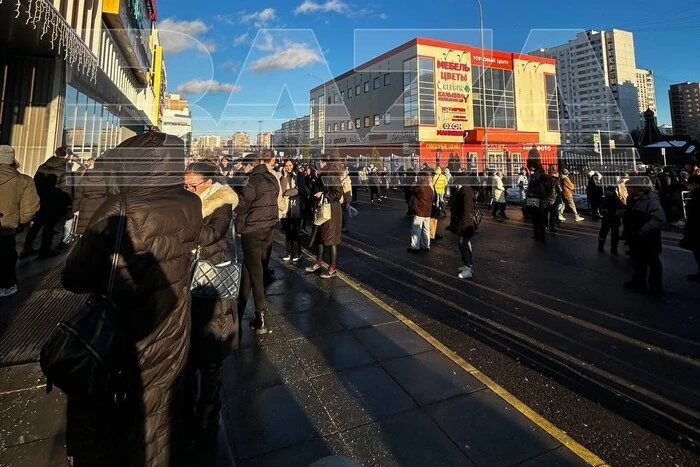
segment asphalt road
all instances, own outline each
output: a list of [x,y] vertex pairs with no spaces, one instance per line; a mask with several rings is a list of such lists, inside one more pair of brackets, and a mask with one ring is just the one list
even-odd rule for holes
[[443,230],[449,218],[441,219],[439,231],[445,237],[433,243],[431,252],[418,255],[407,253],[411,218],[406,216],[402,193],[390,191],[390,198],[381,205],[368,204],[368,194],[360,191],[360,202],[355,204],[360,213],[343,239],[338,267],[396,308],[559,427],[614,466],[699,466],[698,442],[700,438],[700,318],[698,311],[700,286],[685,279],[696,267],[691,255],[677,247],[680,234],[664,233],[664,278],[667,294],[663,301],[622,290],[622,284],[631,276],[631,266],[625,254],[615,257],[597,252],[597,223],[589,220],[574,224],[573,215],[544,246],[531,240],[531,227],[515,206],[508,210],[508,221],[493,221],[487,211],[474,241],[474,278],[468,281],[457,278],[459,259],[455,235]]

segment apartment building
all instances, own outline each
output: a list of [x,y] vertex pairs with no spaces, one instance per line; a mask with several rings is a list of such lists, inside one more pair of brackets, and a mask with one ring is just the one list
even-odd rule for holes
[[560,45],[532,52],[532,54],[556,59],[557,83],[560,96],[559,111],[561,120],[562,144],[571,145],[590,143],[592,134],[601,131],[616,133],[626,133],[643,127],[643,113],[647,108],[656,109],[653,76],[651,70],[641,70],[636,67],[633,33],[613,28],[608,31],[590,30],[577,34],[576,38]]
[[673,130],[674,134],[679,135],[686,135],[696,140],[700,140],[700,82],[688,82],[671,85],[669,92],[669,98]]

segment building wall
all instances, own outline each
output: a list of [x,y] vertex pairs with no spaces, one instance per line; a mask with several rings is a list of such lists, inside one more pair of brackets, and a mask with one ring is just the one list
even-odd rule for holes
[[671,85],[669,92],[669,99],[671,110],[671,115],[674,135],[687,135],[696,140],[700,140],[700,82],[688,82]]

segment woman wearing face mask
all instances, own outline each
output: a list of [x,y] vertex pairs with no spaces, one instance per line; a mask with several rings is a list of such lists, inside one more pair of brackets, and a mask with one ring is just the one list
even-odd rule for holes
[[[205,440],[216,439],[221,402],[220,395],[223,359],[232,351],[238,347],[238,326],[233,300],[192,297],[191,311],[192,331],[188,368],[186,374],[185,425],[188,431],[188,442],[192,448]],[[238,195],[227,185],[215,181],[220,177],[217,166],[202,162],[197,162],[190,165],[185,172],[185,189],[200,196],[202,204],[202,215],[204,222],[198,241],[201,258],[217,264],[227,261],[227,240],[229,235],[233,210],[238,204]]]

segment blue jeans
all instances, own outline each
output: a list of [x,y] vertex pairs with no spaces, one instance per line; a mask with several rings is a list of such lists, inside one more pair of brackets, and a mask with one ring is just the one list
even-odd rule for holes
[[411,230],[411,243],[410,247],[413,249],[430,248],[430,217],[426,217],[414,216],[414,218]]

